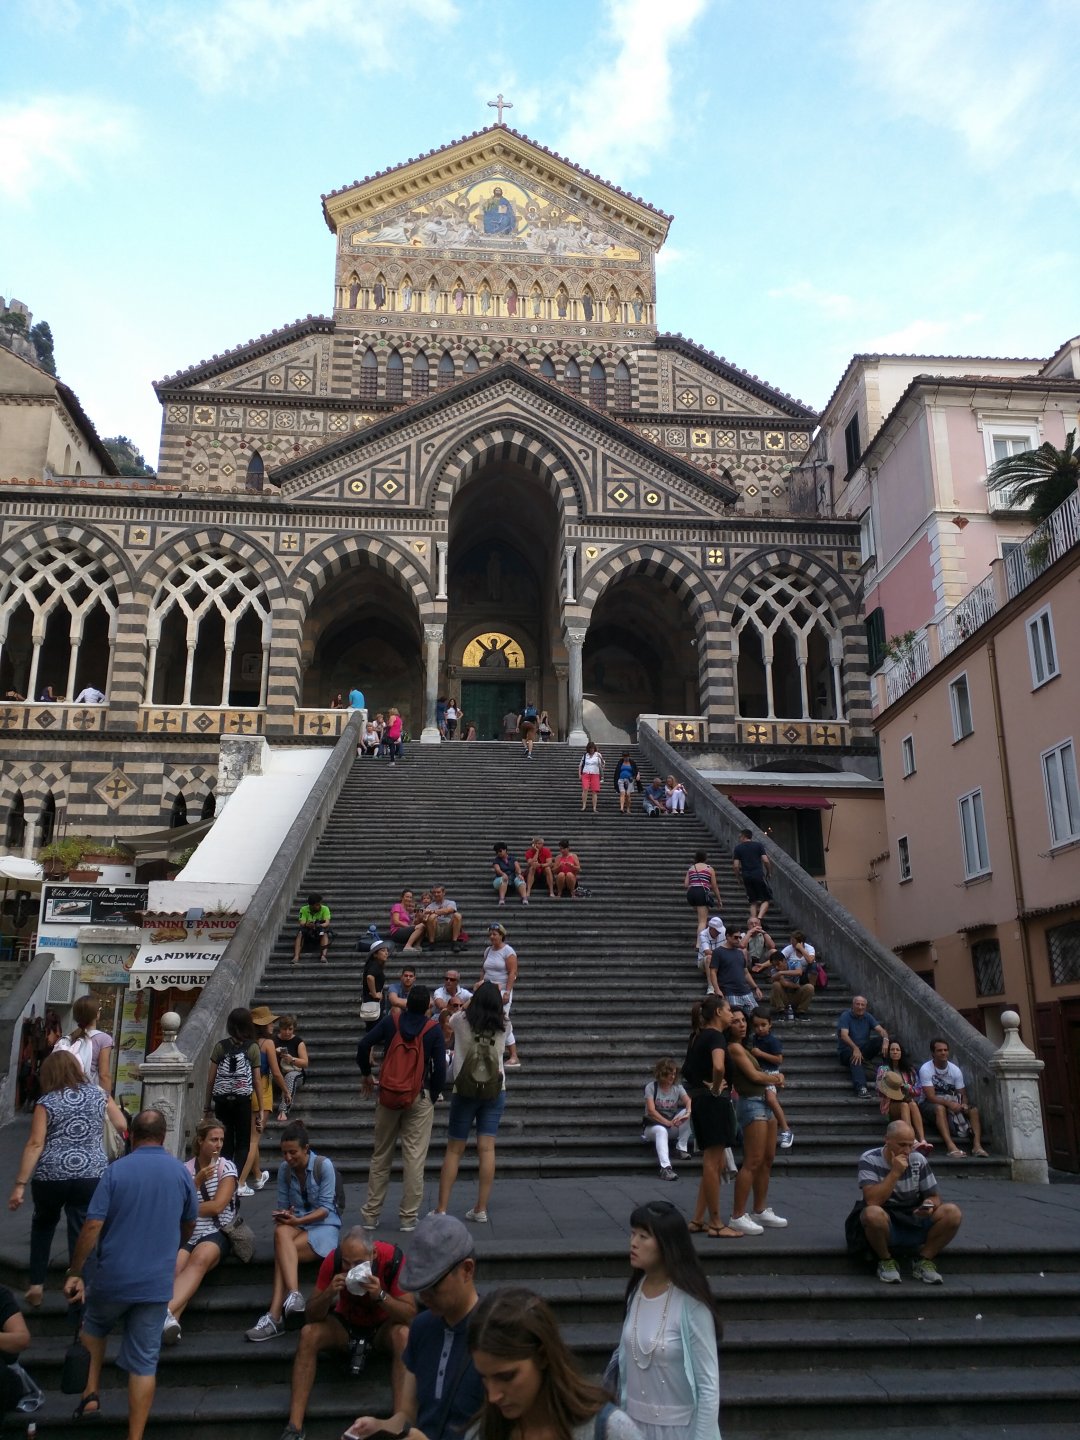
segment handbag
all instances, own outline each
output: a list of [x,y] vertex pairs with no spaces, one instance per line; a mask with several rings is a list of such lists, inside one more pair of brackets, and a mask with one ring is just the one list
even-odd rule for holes
[[217,1226],[218,1230],[228,1238],[232,1252],[242,1264],[248,1264],[254,1259],[256,1244],[255,1233],[245,1220],[238,1215],[235,1219],[227,1224]]
[[377,1021],[380,1017],[382,1012],[381,1002],[377,1000],[364,1000],[360,1006],[360,1019],[365,1022]]
[[[128,1135],[114,1125],[106,1111],[103,1118],[103,1144],[106,1156],[109,1163],[125,1156],[128,1152]],[[123,1111],[125,1119],[129,1119],[127,1112]]]
[[82,1317],[82,1305],[71,1306],[75,1324],[75,1337],[66,1349],[64,1355],[60,1383],[61,1392],[68,1395],[80,1395],[84,1392],[88,1380],[90,1364],[90,1354],[82,1342],[80,1336]]

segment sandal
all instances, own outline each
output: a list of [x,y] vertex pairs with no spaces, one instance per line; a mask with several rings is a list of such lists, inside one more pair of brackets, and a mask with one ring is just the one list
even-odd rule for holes
[[44,1285],[30,1285],[24,1294],[24,1299],[27,1306],[35,1309],[41,1306],[43,1302],[44,1290]]
[[[92,1392],[82,1398],[73,1413],[73,1418],[77,1420],[101,1419],[100,1398],[97,1392]],[[85,1407],[90,1404],[94,1404],[97,1408],[88,1412]]]
[[744,1238],[744,1232],[733,1229],[726,1225],[722,1225],[719,1227],[709,1227],[707,1233],[710,1238],[721,1238],[725,1239],[736,1238]]
[[977,1149],[973,1149],[971,1153],[973,1156],[983,1158],[989,1158],[989,1153],[984,1149],[981,1148]]
[[709,1227],[702,1223],[695,1221],[691,1221],[687,1223],[688,1230],[693,1234],[706,1233]]

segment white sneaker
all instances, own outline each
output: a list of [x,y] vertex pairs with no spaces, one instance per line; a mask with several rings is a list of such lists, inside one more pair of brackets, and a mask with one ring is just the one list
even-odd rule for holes
[[174,1345],[180,1341],[182,1333],[180,1321],[168,1310],[162,1331],[162,1344],[169,1346]]
[[730,1228],[749,1236],[756,1236],[764,1233],[764,1227],[753,1220],[747,1213],[740,1217],[731,1217],[728,1223]]
[[760,1212],[751,1212],[752,1219],[759,1225],[766,1228],[786,1228],[788,1224],[787,1219],[778,1216],[768,1207]]
[[244,1198],[251,1198],[255,1193],[254,1189],[249,1185],[245,1183],[238,1188],[237,1195]]
[[488,1222],[488,1216],[486,1210],[471,1209],[466,1212],[465,1219],[471,1222],[483,1224]]
[[303,1295],[298,1290],[287,1293],[283,1305],[283,1317],[294,1314],[304,1314],[306,1307],[306,1303]]
[[789,1131],[781,1131],[778,1136],[778,1145],[781,1150],[787,1150],[791,1148],[793,1144],[794,1138],[793,1132]]
[[254,1189],[261,1191],[269,1181],[270,1175],[268,1170],[262,1170],[257,1178],[254,1182]]

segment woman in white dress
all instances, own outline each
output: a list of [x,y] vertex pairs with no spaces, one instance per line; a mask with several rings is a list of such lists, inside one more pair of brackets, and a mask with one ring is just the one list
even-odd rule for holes
[[627,1307],[619,1348],[619,1402],[647,1440],[720,1440],[718,1345],[723,1335],[707,1279],[701,1268],[685,1219],[673,1204],[655,1200],[634,1210],[631,1216],[630,1263],[633,1271],[627,1289]]
[[484,952],[481,982],[489,981],[498,986],[502,996],[506,1024],[505,1035],[505,1045],[510,1055],[503,1065],[505,1069],[521,1069],[516,1042],[510,1018],[513,990],[518,971],[518,960],[515,950],[508,942],[506,929],[501,923],[495,923],[489,927],[489,943]]

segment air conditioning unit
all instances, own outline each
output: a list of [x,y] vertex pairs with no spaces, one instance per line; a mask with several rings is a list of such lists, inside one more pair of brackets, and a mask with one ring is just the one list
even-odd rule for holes
[[73,1003],[77,982],[77,972],[73,970],[52,969],[49,974],[45,1004],[51,1006],[67,1006]]

